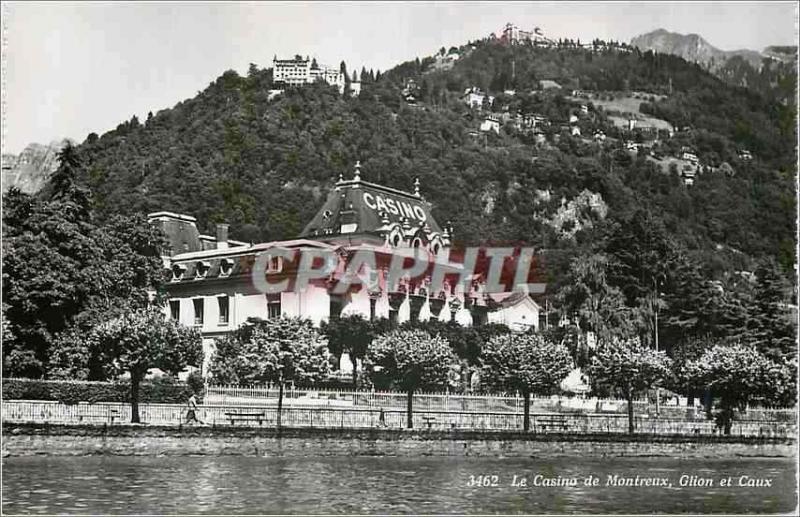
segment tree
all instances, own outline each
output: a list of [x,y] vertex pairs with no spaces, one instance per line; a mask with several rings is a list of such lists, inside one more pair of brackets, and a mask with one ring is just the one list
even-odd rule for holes
[[674,383],[669,388],[677,392],[686,394],[690,405],[692,407],[697,390],[704,388],[704,386],[696,386],[693,379],[686,377],[686,372],[685,368],[688,363],[698,360],[706,350],[715,345],[715,339],[710,336],[700,337],[695,337],[691,335],[687,335],[672,347],[671,352],[673,372],[671,379]]
[[149,306],[151,292],[156,292],[156,301],[160,301],[159,291],[163,281],[163,268],[160,251],[164,236],[142,216],[115,216],[102,226],[93,224],[88,191],[75,184],[75,158],[68,150],[54,178],[38,198],[11,189],[4,198],[3,229],[3,299],[7,306],[6,317],[16,339],[5,344],[3,370],[8,375],[39,377],[58,371],[59,375],[72,374],[97,381],[102,369],[82,336],[98,323],[114,318],[125,311]]
[[232,383],[277,383],[279,388],[277,426],[281,425],[283,395],[285,383],[291,381],[307,384],[313,384],[325,379],[331,371],[327,342],[309,320],[293,318],[277,318],[268,320],[252,319],[248,320],[247,324],[232,335],[219,341],[211,360],[210,373],[217,381]]
[[348,353],[353,364],[353,390],[358,388],[358,361],[363,359],[375,334],[374,328],[371,322],[366,320],[361,315],[353,315],[337,318],[333,318],[322,325],[321,331],[327,338],[330,353],[339,359],[344,352]]
[[785,358],[790,358],[796,356],[795,327],[792,323],[786,307],[787,297],[785,293],[789,290],[777,264],[774,260],[763,260],[755,272],[756,277],[755,296],[753,307],[752,340],[763,354],[774,361],[780,361]]
[[431,336],[422,330],[406,330],[398,329],[373,340],[364,361],[365,369],[376,386],[391,386],[407,392],[407,428],[413,428],[413,393],[420,388],[441,388],[446,386],[451,368],[455,365],[456,360],[447,341],[439,336]]
[[694,385],[707,387],[718,396],[718,411],[714,418],[727,436],[730,432],[735,410],[745,410],[748,402],[757,397],[793,389],[788,369],[764,356],[755,347],[743,344],[723,345],[718,344],[704,352],[700,358],[689,362],[684,366],[682,375]]
[[140,423],[138,407],[140,384],[150,368],[157,368],[176,375],[188,366],[200,366],[203,356],[200,333],[196,329],[183,326],[173,320],[167,319],[160,307],[150,307],[133,311],[98,326],[89,334],[88,339],[94,348],[104,356],[106,364],[112,375],[119,375],[126,372],[130,374],[131,390],[130,396],[131,408],[131,423]]
[[57,155],[59,165],[50,178],[41,193],[40,198],[55,201],[62,201],[69,204],[77,217],[88,220],[90,213],[90,199],[88,190],[78,185],[78,178],[82,172],[83,165],[76,148],[68,140],[66,144]]
[[481,356],[482,363],[481,380],[488,385],[503,390],[518,390],[524,396],[524,409],[523,430],[527,432],[530,427],[530,402],[531,394],[549,394],[557,390],[560,383],[573,368],[573,361],[569,351],[564,345],[545,340],[540,334],[503,334],[490,339],[483,349]]
[[52,344],[56,335],[71,325],[75,317],[83,310],[94,293],[97,280],[92,266],[102,253],[92,236],[96,230],[87,217],[85,208],[62,195],[72,189],[68,175],[62,175],[52,185],[57,200],[43,201],[13,189],[4,196],[3,227],[3,300],[7,305],[6,317],[16,339],[3,347],[3,372],[7,375],[42,377],[47,374],[47,364]]
[[609,339],[612,333],[632,335],[636,329],[632,326],[631,309],[625,306],[625,301],[621,291],[609,284],[607,276],[608,258],[602,254],[594,254],[587,256],[579,256],[573,260],[562,289],[559,292],[557,297],[562,315],[569,317],[577,317],[579,327],[585,332],[593,332],[600,339]]
[[671,360],[665,353],[642,346],[638,339],[625,339],[616,338],[599,343],[588,372],[595,387],[616,389],[620,391],[628,403],[629,434],[634,432],[633,398],[637,393],[660,385],[670,378]]
[[[480,354],[486,343],[494,336],[509,333],[510,329],[506,325],[493,323],[476,326],[465,327],[452,320],[445,322],[435,319],[431,319],[427,321],[420,321],[410,320],[404,323],[401,328],[422,330],[433,336],[443,337],[449,344],[453,352],[460,361],[461,380],[463,389],[468,389],[471,382],[471,374],[475,367],[480,364]],[[451,384],[448,388],[458,388],[458,386]]]

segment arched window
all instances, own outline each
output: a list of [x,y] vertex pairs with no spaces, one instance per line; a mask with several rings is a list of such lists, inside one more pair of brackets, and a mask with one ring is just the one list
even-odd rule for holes
[[182,279],[186,270],[186,266],[182,264],[174,264],[172,267],[172,281],[178,281]]
[[198,261],[195,266],[195,274],[196,278],[205,278],[210,268],[210,263],[206,261]]
[[220,276],[228,276],[232,273],[233,265],[234,264],[233,260],[229,258],[225,258],[220,261]]

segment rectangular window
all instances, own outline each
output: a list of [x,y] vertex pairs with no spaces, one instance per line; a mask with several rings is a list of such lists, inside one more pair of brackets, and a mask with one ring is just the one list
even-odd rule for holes
[[179,321],[180,317],[180,300],[170,300],[169,303],[170,316],[172,320]]
[[279,292],[274,294],[267,294],[267,303],[268,309],[267,313],[268,319],[276,319],[281,317],[281,296]]
[[194,310],[194,325],[203,325],[204,319],[204,301],[201,297],[193,300]]
[[230,300],[228,296],[221,296],[217,298],[219,307],[219,325],[227,325],[229,322],[229,312]]

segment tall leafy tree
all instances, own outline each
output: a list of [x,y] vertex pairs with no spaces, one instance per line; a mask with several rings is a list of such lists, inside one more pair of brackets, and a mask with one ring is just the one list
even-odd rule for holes
[[399,329],[378,337],[372,342],[364,362],[368,374],[376,386],[392,387],[405,391],[407,395],[407,428],[413,428],[413,395],[416,390],[423,388],[444,388],[447,384],[450,371],[457,361],[447,341],[439,336],[432,336],[422,330],[407,330]]
[[617,390],[624,397],[628,404],[628,425],[629,433],[633,434],[635,430],[633,403],[634,397],[645,390],[651,389],[661,385],[668,381],[671,375],[671,359],[663,352],[658,352],[642,345],[638,339],[623,339],[615,338],[601,343],[596,350],[588,371],[593,386],[608,389]]
[[753,302],[753,317],[751,325],[751,333],[752,341],[764,355],[773,360],[778,361],[796,356],[796,325],[792,321],[788,308],[788,285],[775,261],[763,260],[755,272],[756,277],[755,294]]
[[601,339],[609,339],[613,333],[635,334],[636,329],[633,325],[636,320],[630,316],[634,310],[626,306],[622,291],[608,283],[608,272],[609,265],[607,257],[601,254],[594,254],[587,256],[579,256],[573,260],[563,288],[558,292],[557,298],[561,314],[570,319],[577,318],[579,327],[585,332],[592,332]]
[[[7,305],[6,317],[16,339],[3,347],[3,370],[5,374],[38,377],[46,375],[50,348],[56,335],[71,325],[73,320],[84,308],[95,291],[96,281],[93,265],[102,252],[92,236],[95,229],[86,216],[86,207],[63,195],[63,190],[56,190],[52,200],[41,200],[12,189],[4,196],[3,233],[3,300]],[[69,185],[64,181],[58,186]]]
[[188,366],[200,366],[203,356],[201,338],[197,329],[183,326],[173,320],[166,319],[162,310],[156,306],[133,311],[95,327],[88,337],[93,346],[105,358],[103,362],[114,376],[126,373],[130,373],[131,387],[130,399],[132,412],[131,420],[134,424],[140,422],[139,410],[139,386],[150,368],[157,368],[176,375]]
[[557,390],[560,383],[569,373],[574,365],[571,355],[566,346],[549,341],[537,334],[518,335],[514,334],[506,334],[491,338],[482,351],[481,382],[491,387],[504,390],[518,390],[524,396],[524,410],[523,429],[527,432],[530,427],[530,406],[531,394],[550,394]]
[[373,324],[359,315],[352,315],[332,319],[322,325],[321,331],[327,337],[329,350],[337,359],[341,358],[342,353],[348,353],[353,365],[352,375],[353,379],[353,388],[358,389],[358,362],[363,360],[367,352],[369,345],[376,333]]
[[793,381],[788,369],[764,356],[753,346],[741,344],[732,345],[716,345],[708,349],[698,359],[685,363],[681,375],[697,386],[704,386],[712,390],[718,397],[716,420],[726,435],[730,433],[735,410],[745,410],[748,402],[758,397],[793,390],[796,376]]
[[311,384],[324,380],[331,371],[327,341],[314,327],[310,321],[296,318],[277,318],[266,320],[249,320],[247,327],[219,342],[211,361],[210,373],[213,378],[221,382],[257,384],[277,382],[279,389],[277,426],[281,425],[283,397],[285,384],[291,381]]

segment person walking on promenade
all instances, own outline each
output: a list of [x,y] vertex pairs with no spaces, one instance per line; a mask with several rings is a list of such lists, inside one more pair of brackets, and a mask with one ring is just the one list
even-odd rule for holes
[[381,406],[379,414],[379,425],[382,427],[386,427],[385,416],[385,414],[383,409]]
[[185,423],[186,424],[193,422],[203,425],[205,424],[197,418],[197,402],[196,397],[194,393],[188,398],[188,408]]

